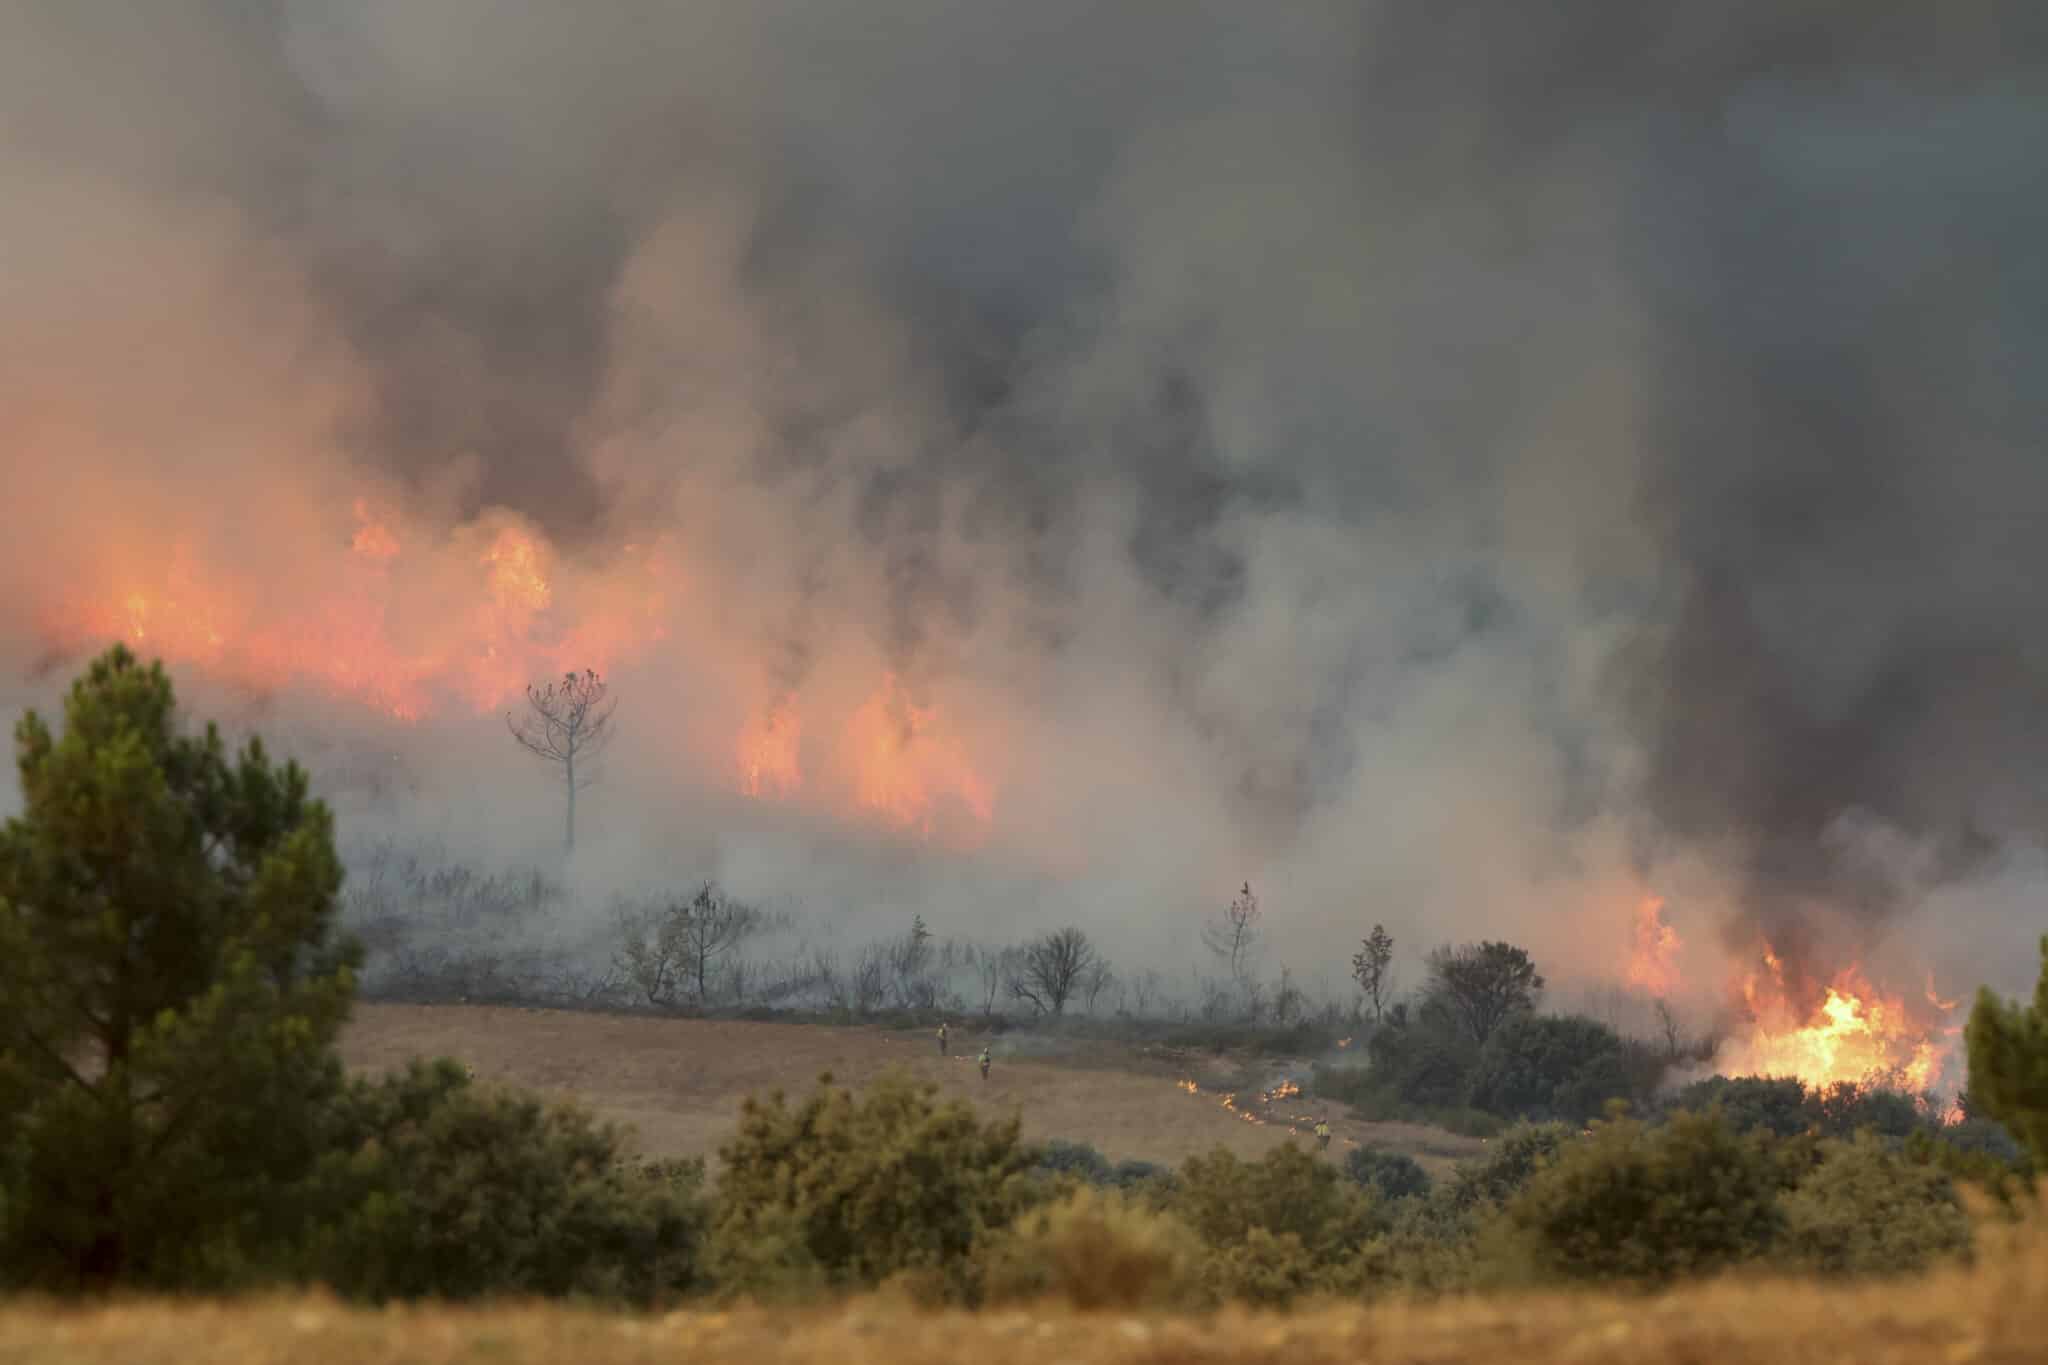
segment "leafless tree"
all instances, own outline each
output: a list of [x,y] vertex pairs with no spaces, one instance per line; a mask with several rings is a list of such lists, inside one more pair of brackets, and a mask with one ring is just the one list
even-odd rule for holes
[[1228,907],[1213,920],[1203,925],[1201,938],[1209,951],[1222,961],[1232,981],[1243,981],[1250,973],[1255,962],[1262,929],[1261,911],[1257,899],[1247,882]]
[[1274,993],[1272,1008],[1275,1023],[1285,1027],[1299,1020],[1306,1008],[1307,1000],[1303,991],[1294,984],[1291,969],[1283,967]]
[[1085,974],[1099,961],[1099,955],[1083,931],[1073,926],[1048,934],[1024,946],[1013,963],[1007,982],[1011,995],[1032,1005],[1038,1013],[1059,1016]]
[[1655,1015],[1659,1034],[1663,1041],[1666,1060],[1676,1063],[1685,1051],[1682,1024],[1667,998],[1659,997],[1653,1001],[1652,1009]]
[[879,1007],[886,998],[889,981],[889,953],[885,946],[871,943],[858,954],[848,980],[851,1007],[857,1015],[866,1016]]
[[978,988],[977,993],[984,1017],[992,1017],[1003,989],[1014,969],[1015,950],[981,948],[974,950],[973,964]]
[[935,954],[931,942],[932,936],[921,915],[915,915],[911,928],[889,945],[888,954],[890,984],[899,1005],[905,1008],[930,1008],[937,1003],[939,984],[933,977],[931,970]]
[[1132,1013],[1137,1017],[1145,1017],[1151,1002],[1158,997],[1162,985],[1159,973],[1154,969],[1147,969],[1142,972],[1125,978],[1123,983],[1128,989],[1131,1001]]
[[1095,1014],[1098,999],[1107,988],[1116,981],[1116,977],[1106,961],[1099,958],[1082,974],[1079,984],[1079,990],[1089,1015]]
[[596,774],[591,765],[615,735],[613,720],[618,700],[593,670],[567,674],[558,682],[526,687],[529,712],[518,719],[507,713],[507,726],[516,741],[529,752],[564,768],[566,796],[566,847],[574,851],[576,792],[593,784]]
[[624,923],[625,941],[615,965],[653,1005],[669,1004],[678,990],[689,988],[691,998],[701,1005],[709,1000],[713,974],[723,959],[759,930],[764,919],[754,907],[732,899],[708,882],[687,902],[673,902],[653,912],[627,917]]
[[819,948],[814,953],[808,971],[822,1004],[829,1009],[843,1009],[851,1007],[845,983],[836,954],[825,948]]

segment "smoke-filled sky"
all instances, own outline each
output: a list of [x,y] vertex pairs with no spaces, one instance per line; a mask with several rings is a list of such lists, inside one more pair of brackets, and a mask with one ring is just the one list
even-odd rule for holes
[[[17,0],[0,11],[0,431],[11,516],[0,554],[0,633],[12,701],[45,703],[86,648],[120,633],[185,654],[187,691],[260,680],[257,725],[299,727],[355,831],[422,831],[500,859],[551,848],[557,795],[503,735],[507,679],[600,666],[618,686],[622,740],[585,804],[576,875],[594,887],[717,874],[747,893],[882,922],[920,908],[951,933],[1006,938],[1074,919],[1147,961],[1192,962],[1193,922],[1249,877],[1271,916],[1278,957],[1333,976],[1374,919],[1411,947],[1486,933],[1593,972],[1624,958],[1629,907],[1654,888],[1695,950],[1884,951],[2015,986],[2043,921],[2038,861],[2048,818],[2048,616],[2043,616],[2048,200],[2048,11],[2025,0],[1445,3],[702,0],[521,7],[474,0]],[[913,766],[969,837],[883,838],[820,795],[888,675],[939,719]],[[732,746],[781,699],[803,714],[805,801],[736,797]],[[370,805],[350,775],[397,772],[406,799]],[[499,576],[532,568],[548,589],[521,597]]]

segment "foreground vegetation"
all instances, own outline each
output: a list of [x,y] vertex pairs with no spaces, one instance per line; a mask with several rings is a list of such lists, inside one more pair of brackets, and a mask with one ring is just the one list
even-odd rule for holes
[[802,1313],[756,1310],[625,1316],[569,1307],[355,1310],[321,1297],[248,1300],[234,1306],[148,1301],[82,1308],[28,1303],[0,1309],[0,1360],[179,1365],[193,1360],[308,1365],[364,1361],[557,1365],[562,1361],[833,1365],[947,1365],[966,1358],[988,1365],[1043,1365],[1049,1361],[1305,1365],[1370,1360],[1381,1365],[1434,1365],[1503,1358],[1531,1365],[1631,1365],[1660,1360],[1742,1365],[1985,1363],[2036,1361],[2048,1332],[2048,1250],[2038,1241],[1965,1270],[1942,1272],[1912,1284],[1816,1286],[1804,1280],[1695,1284],[1654,1297],[1585,1293],[1472,1297],[1437,1304],[1325,1305],[1280,1316],[1231,1312],[1204,1318],[1081,1313],[1061,1306],[927,1314],[885,1297],[859,1298]]
[[[1289,1144],[1250,1162],[1221,1149],[1167,1171],[1066,1144],[1027,1145],[1015,1119],[991,1121],[897,1075],[855,1094],[824,1078],[810,1095],[751,1098],[711,1180],[700,1162],[641,1163],[583,1110],[476,1083],[451,1061],[348,1082],[333,1047],[353,993],[357,949],[333,928],[341,876],[327,814],[294,764],[275,765],[254,741],[231,760],[216,733],[183,734],[167,678],[115,649],[71,691],[61,737],[31,714],[16,735],[26,810],[0,833],[0,1288],[34,1291],[271,1291],[317,1285],[359,1301],[565,1297],[647,1308],[752,1302],[806,1308],[875,1292],[923,1309],[1043,1304],[1134,1313],[1420,1298],[1577,1285],[1651,1290],[1712,1275],[1895,1276],[1972,1263],[1975,1286],[2041,1259],[2005,1239],[2036,1226],[2030,1175],[2043,1164],[2048,978],[2031,1008],[1981,1000],[1969,1036],[1983,1114],[2008,1126],[1966,1142],[1928,1125],[1910,1097],[1755,1080],[1714,1084],[1640,1120],[1619,1101],[1582,1127],[1584,1101],[1625,1068],[1598,1029],[1533,1016],[1534,965],[1505,943],[1445,951],[1434,962],[1445,985],[1374,1059],[1380,1078],[1439,1076],[1438,1048],[1455,1047],[1485,1091],[1540,1107],[1569,1089],[1573,1122],[1520,1123],[1445,1181],[1389,1153],[1358,1151],[1342,1166]],[[1483,1016],[1458,1008],[1457,979],[1478,971],[1514,988]],[[1977,1228],[1965,1213],[1969,1187],[1983,1191]]]

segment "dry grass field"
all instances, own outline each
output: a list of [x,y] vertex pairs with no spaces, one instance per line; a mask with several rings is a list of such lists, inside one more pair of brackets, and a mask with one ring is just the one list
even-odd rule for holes
[[0,1306],[0,1361],[121,1365],[410,1363],[414,1365],[585,1365],[689,1362],[693,1365],[952,1365],[964,1359],[987,1365],[1243,1363],[1247,1365],[1443,1365],[1495,1361],[1527,1365],[1814,1365],[1826,1361],[1868,1365],[1999,1365],[2048,1359],[2048,1255],[2039,1248],[2022,1258],[1905,1285],[1713,1284],[1651,1298],[1554,1295],[1457,1301],[1425,1306],[1333,1307],[1279,1316],[1227,1314],[1212,1318],[1085,1316],[1062,1310],[922,1314],[878,1298],[802,1313],[680,1311],[661,1316],[610,1315],[566,1308],[352,1310],[317,1297],[231,1304],[145,1302],[101,1307]]
[[821,1071],[856,1086],[895,1066],[997,1114],[1020,1113],[1027,1137],[1089,1142],[1114,1161],[1133,1158],[1173,1164],[1220,1144],[1252,1157],[1287,1139],[1289,1119],[1305,1132],[1315,1113],[1327,1111],[1335,1134],[1333,1158],[1360,1142],[1411,1153],[1437,1173],[1483,1149],[1483,1143],[1415,1124],[1353,1122],[1337,1107],[1287,1097],[1264,1106],[1248,1093],[1237,1097],[1261,1122],[1249,1122],[1224,1107],[1212,1063],[1178,1062],[1117,1045],[997,1037],[991,1078],[984,1084],[972,1064],[980,1039],[956,1033],[952,1057],[940,1058],[931,1035],[871,1028],[662,1018],[517,1008],[362,1004],[342,1041],[343,1056],[356,1069],[392,1068],[417,1055],[456,1057],[480,1076],[576,1098],[605,1118],[632,1127],[640,1149],[652,1156],[712,1155],[735,1126],[743,1096],[780,1087],[794,1096],[808,1091]]

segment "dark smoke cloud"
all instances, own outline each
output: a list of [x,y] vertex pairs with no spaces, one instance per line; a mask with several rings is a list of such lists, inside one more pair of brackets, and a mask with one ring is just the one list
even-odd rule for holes
[[[1594,889],[1695,864],[1733,907],[1731,940],[1882,921],[2041,837],[2043,396],[2029,381],[2048,311],[2040,85],[2048,19],[2030,3],[1432,4],[874,0],[507,7],[482,0],[166,0],[133,14],[34,0],[0,16],[0,167],[15,247],[0,259],[0,397],[92,439],[21,482],[32,499],[157,488],[156,513],[231,538],[210,486],[339,500],[369,477],[443,524],[509,508],[574,557],[668,529],[727,580],[700,650],[667,653],[645,673],[689,734],[741,672],[792,687],[856,649],[918,677],[958,679],[1021,752],[1009,811],[1092,868],[1077,886],[1001,894],[946,870],[921,894],[1156,923],[1264,876],[1299,948],[1323,954],[1381,916],[1413,942],[1490,929],[1583,957]],[[691,847],[759,885],[809,896],[839,874],[785,843],[731,837]],[[10,595],[32,601],[80,538],[26,537],[0,563]],[[236,551],[281,582],[295,563],[281,535]],[[453,740],[447,765],[473,783],[479,760]],[[24,451],[56,428],[0,426]]]

